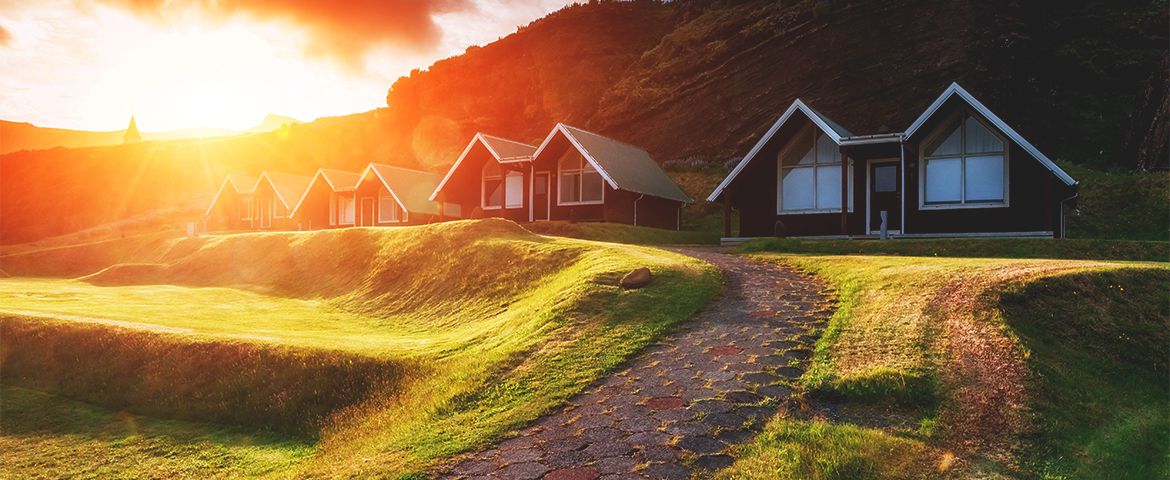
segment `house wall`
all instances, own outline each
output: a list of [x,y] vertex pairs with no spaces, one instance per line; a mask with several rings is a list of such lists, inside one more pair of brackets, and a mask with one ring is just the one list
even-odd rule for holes
[[[277,206],[280,202],[270,184],[266,182],[260,182],[252,196],[253,210],[253,219],[251,223],[251,228],[255,230],[298,230],[298,224],[294,219],[288,218],[288,212],[286,211],[283,218],[278,218],[275,214]],[[260,215],[262,212],[261,204],[271,216],[271,221],[269,226],[263,227]]]
[[482,172],[486,161],[496,161],[482,144],[477,141],[463,161],[444,186],[436,200],[459,205],[462,218],[481,218],[494,217],[505,218],[518,222],[528,222],[528,197],[530,186],[529,170],[527,163],[515,164],[502,164],[501,169],[518,171],[524,174],[522,202],[521,207],[490,209],[482,209]]
[[[379,220],[381,214],[379,196],[390,193],[383,184],[374,177],[371,178],[361,184],[355,192],[356,202],[355,221],[360,226],[395,226],[418,225],[437,221],[437,216],[413,212],[406,212],[395,201],[395,206],[398,210],[399,221],[391,222],[383,222]],[[364,209],[368,207],[367,203],[370,198],[374,199],[372,214],[365,214]],[[373,224],[364,224],[367,217],[372,218]]]
[[206,228],[210,231],[235,231],[251,229],[251,221],[245,219],[240,213],[242,204],[250,202],[250,194],[241,195],[229,186],[223,190],[209,210],[206,220]]
[[318,177],[316,181],[311,185],[305,199],[300,208],[296,213],[294,220],[305,230],[336,228],[336,225],[330,225],[330,195],[334,192],[325,181]]

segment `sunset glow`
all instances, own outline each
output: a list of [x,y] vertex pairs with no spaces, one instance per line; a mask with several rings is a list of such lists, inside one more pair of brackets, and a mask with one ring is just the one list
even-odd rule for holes
[[[24,6],[0,2],[0,71],[0,118],[46,126],[95,130],[123,129],[132,114],[144,132],[199,127],[242,129],[257,125],[269,112],[302,120],[365,111],[385,105],[385,92],[396,78],[475,44],[482,44],[512,32],[517,27],[563,5],[565,1],[524,2],[524,6],[505,6],[507,1],[450,2],[422,14],[418,32],[400,26],[401,35],[370,29],[335,32],[339,27],[313,18],[313,24],[298,17],[242,7],[223,13],[202,2],[160,2],[156,10],[136,11],[143,2],[75,2],[63,1]],[[348,22],[362,11],[336,13],[338,22]],[[393,1],[364,8],[394,8]]]

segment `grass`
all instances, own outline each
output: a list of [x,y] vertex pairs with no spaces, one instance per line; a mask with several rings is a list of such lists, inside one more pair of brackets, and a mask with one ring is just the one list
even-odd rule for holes
[[1170,305],[1165,298],[1170,286],[1170,270],[1127,270],[1064,275],[1010,287],[1003,295],[1004,318],[1029,351],[1028,361],[1034,376],[1031,385],[1036,426],[1022,454],[1029,469],[1050,478],[1167,478],[1170,474],[1170,451],[1166,448],[1170,432],[1170,404],[1167,392],[1167,376],[1170,371]]
[[607,223],[573,223],[557,221],[528,224],[525,228],[539,234],[608,242],[639,245],[719,244],[720,233],[715,230],[696,231],[684,230],[680,231]]
[[740,249],[745,252],[773,252],[819,254],[892,255],[919,257],[1001,258],[1040,258],[1097,260],[1170,261],[1170,242],[1160,241],[1105,240],[1087,239],[1041,239],[997,238],[971,239],[899,239],[892,241],[814,240],[766,238],[748,241]]
[[1138,173],[1101,171],[1069,164],[1064,166],[1072,176],[1080,181],[1076,208],[1067,217],[1069,237],[1081,238],[1104,238],[1165,241],[1170,240],[1170,176],[1164,171]]
[[[751,444],[724,478],[928,478],[935,474],[929,469],[901,468],[901,461],[930,466],[940,461],[938,451],[955,451],[954,465],[960,472],[994,476],[1007,472],[1028,475],[1071,471],[1066,463],[1113,464],[1118,452],[1145,441],[1129,455],[1137,472],[1161,472],[1166,460],[1164,424],[1170,397],[1165,392],[1164,372],[1159,383],[1135,387],[1134,408],[1104,415],[1091,407],[1108,408],[1109,400],[1134,385],[1131,377],[1106,378],[1120,363],[1088,347],[1105,348],[1115,337],[1127,339],[1114,350],[1158,352],[1164,360],[1167,319],[1164,309],[1167,269],[1165,264],[1032,259],[953,258],[842,255],[824,256],[754,253],[760,260],[788,262],[821,275],[838,289],[839,307],[816,346],[811,365],[798,384],[814,403],[826,400],[862,412],[810,423],[794,418],[774,418],[761,438]],[[1033,393],[1054,387],[1033,373],[1044,359],[1081,374],[1045,396]],[[1031,436],[1035,425],[1064,419],[1074,441],[1040,436],[1026,455],[1018,452],[1022,439]],[[1122,285],[1142,302],[1141,315],[1113,307],[1090,292],[1117,291]],[[1070,299],[1068,285],[1042,287],[1055,279],[1099,276],[1109,279],[1084,287]],[[1032,334],[1064,349],[1047,355],[1030,343]],[[1047,313],[1042,327],[1016,330],[1019,320]],[[1091,326],[1110,318],[1127,327],[1109,332]],[[1080,308],[1082,316],[1074,322],[1057,304]],[[1078,332],[1087,344],[1065,343],[1067,332]],[[1115,418],[1115,431],[1095,425],[1100,418]],[[892,412],[911,421],[881,424]],[[1035,309],[1012,313],[1012,298],[1025,298],[1014,303]],[[1083,394],[1087,407],[1067,405]],[[1011,289],[1030,287],[1031,295],[1020,296]],[[1067,478],[1099,478],[1082,471]],[[1005,313],[1000,311],[1001,293],[1004,297]],[[1079,387],[1093,393],[1073,394]],[[1038,298],[1063,300],[1037,302]],[[1086,471],[1104,474],[1108,469]]]
[[[679,255],[642,247],[537,236],[507,221],[486,220],[394,229],[357,229],[304,233],[239,234],[177,241],[157,264],[110,268],[82,281],[34,279],[0,279],[0,311],[11,322],[38,333],[54,328],[53,335],[32,334],[21,337],[68,339],[138,352],[199,351],[201,345],[232,346],[240,359],[271,357],[274,368],[239,369],[230,382],[202,384],[224,399],[234,392],[257,392],[275,370],[276,379],[305,377],[304,383],[273,381],[275,391],[260,389],[274,413],[309,398],[318,377],[371,378],[358,364],[401,366],[402,375],[367,383],[365,393],[321,416],[324,424],[310,435],[312,455],[274,467],[271,476],[358,477],[424,472],[451,454],[495,442],[554,407],[704,305],[719,289],[718,275],[710,265]],[[98,382],[68,390],[69,396],[135,412],[147,409],[158,417],[178,417],[187,397],[143,386],[184,383],[202,370],[222,372],[234,369],[214,366],[218,353],[185,356],[191,368],[160,363],[130,368],[99,359],[94,348],[72,349],[60,342],[52,352],[72,352],[67,356],[29,353],[46,342],[9,342],[5,335],[4,355],[35,358],[17,372],[5,366],[6,379],[65,390],[59,378],[103,370],[111,388],[128,392],[116,403]],[[615,286],[622,273],[648,265],[657,279],[648,288],[626,291]],[[115,462],[131,476],[151,472],[136,467],[137,454],[130,450]],[[44,473],[65,472],[95,458],[83,456]],[[71,458],[64,450],[48,450],[24,459]],[[189,462],[197,449],[174,455],[177,464]],[[269,424],[245,419],[235,422],[252,429]],[[301,359],[310,354],[321,360],[302,364],[280,359]],[[209,409],[200,419],[232,418]],[[236,402],[208,402],[229,410]],[[221,447],[235,448],[230,438]],[[53,368],[33,369],[40,362]]]

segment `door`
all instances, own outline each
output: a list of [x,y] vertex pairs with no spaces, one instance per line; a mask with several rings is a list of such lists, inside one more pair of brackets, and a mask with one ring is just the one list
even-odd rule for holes
[[869,220],[869,231],[873,233],[880,232],[881,226],[881,212],[885,211],[887,215],[887,231],[900,231],[901,221],[901,178],[899,162],[895,161],[871,161],[869,165],[869,176],[868,189],[869,203],[867,208]]
[[533,207],[534,211],[533,215],[534,221],[549,220],[549,211],[551,198],[549,194],[550,186],[550,176],[549,172],[538,172],[534,174],[533,197]]
[[260,221],[260,228],[271,228],[272,218],[272,199],[263,199],[257,203],[258,210],[257,211]]
[[374,226],[374,206],[375,202],[373,197],[364,197],[361,201],[361,226]]

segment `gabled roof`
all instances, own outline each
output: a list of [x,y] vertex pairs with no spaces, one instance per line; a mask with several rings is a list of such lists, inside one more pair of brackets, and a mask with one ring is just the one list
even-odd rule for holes
[[724,190],[728,186],[796,112],[802,113],[827,136],[831,138],[839,146],[845,138],[854,137],[850,132],[824,115],[809,107],[801,99],[796,99],[746,155],[708,197],[707,201],[714,202]]
[[956,96],[962,100],[1047,168],[1067,185],[1071,186],[1079,183],[1051,160],[972,95],[957,83],[952,83],[912,124],[902,135],[903,141],[912,137],[932,116],[936,114],[949,99]]
[[361,177],[359,173],[323,168],[319,168],[306,187],[294,206],[290,211],[290,215],[295,215],[307,197],[312,187],[319,179],[325,182],[328,187],[334,192],[353,191]]
[[431,193],[436,190],[439,182],[438,176],[432,173],[392,166],[371,163],[363,172],[355,188],[359,186],[370,178],[376,177],[395,199],[401,208],[410,213],[433,214],[438,214],[440,209],[438,202],[430,200]]
[[471,140],[428,198],[430,200],[434,200],[445,185],[457,170],[466,157],[471,151],[476,143],[482,143],[496,161],[500,163],[512,163],[529,161],[533,158],[536,151],[536,147],[512,140],[481,133],[476,133]]
[[613,139],[578,128],[558,123],[542,143],[532,158],[538,157],[558,133],[563,135],[601,175],[612,188],[689,203],[694,202],[662,169],[645,150]]
[[261,182],[266,181],[271,185],[277,197],[287,209],[291,209],[295,206],[295,202],[299,200],[307,189],[312,181],[312,177],[278,172],[265,171],[260,176],[253,187],[253,191],[259,186]]
[[237,194],[246,194],[254,191],[256,181],[253,177],[233,173],[227,175],[217,191],[204,215],[210,215],[211,211],[218,201],[224,190],[230,186]]

